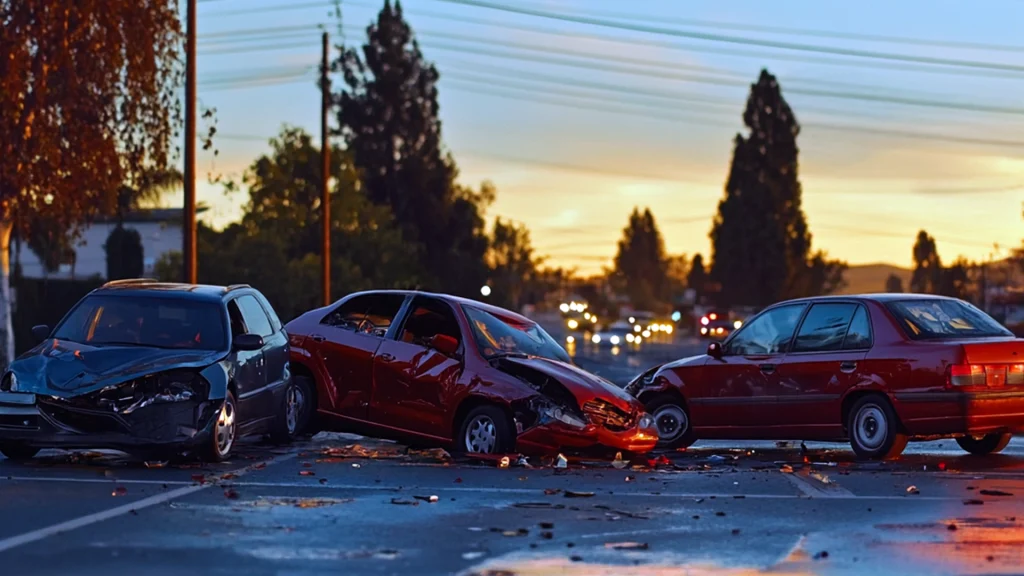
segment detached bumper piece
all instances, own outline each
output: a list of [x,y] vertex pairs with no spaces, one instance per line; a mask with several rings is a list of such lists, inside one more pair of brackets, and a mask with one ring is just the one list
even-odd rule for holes
[[207,400],[210,386],[195,373],[167,373],[148,376],[80,396],[68,398],[38,394],[0,392],[0,442],[8,442],[41,448],[111,448],[116,449],[176,447],[186,449],[203,441],[212,429],[220,402]]
[[518,436],[517,444],[522,450],[543,452],[560,451],[595,454],[605,451],[626,451],[640,454],[650,452],[658,442],[658,432],[652,417],[642,412],[629,414],[598,398],[585,403],[582,408],[587,420],[580,426],[573,425],[563,420],[541,417],[529,424]]

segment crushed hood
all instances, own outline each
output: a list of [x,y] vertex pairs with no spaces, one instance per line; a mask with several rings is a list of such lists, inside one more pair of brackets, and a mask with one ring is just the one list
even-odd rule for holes
[[10,368],[17,379],[17,391],[64,397],[72,397],[90,393],[108,386],[119,384],[145,375],[181,368],[201,368],[218,361],[226,353],[202,350],[167,349],[136,346],[92,346],[60,340],[48,340],[16,360]]
[[571,365],[564,363],[539,357],[521,358],[515,356],[503,359],[512,364],[516,364],[528,367],[543,373],[559,382],[574,395],[581,406],[591,399],[599,398],[609,402],[628,413],[637,408],[642,408],[637,400],[616,385],[598,376]]
[[702,366],[707,363],[707,362],[710,357],[705,354],[701,354],[676,360],[663,364],[660,369],[663,370],[694,366]]

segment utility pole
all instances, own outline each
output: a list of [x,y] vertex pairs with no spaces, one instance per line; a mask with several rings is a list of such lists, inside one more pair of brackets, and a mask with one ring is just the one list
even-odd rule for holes
[[184,204],[183,243],[184,282],[193,284],[197,282],[196,217],[195,160],[196,144],[196,0],[187,0],[186,75],[185,113]]
[[323,306],[331,305],[331,216],[329,190],[330,166],[330,149],[328,116],[330,108],[330,90],[328,73],[329,69],[329,34],[325,31],[322,36],[322,56],[321,79],[322,102],[321,119],[321,157],[322,161],[321,188],[322,250],[322,290]]

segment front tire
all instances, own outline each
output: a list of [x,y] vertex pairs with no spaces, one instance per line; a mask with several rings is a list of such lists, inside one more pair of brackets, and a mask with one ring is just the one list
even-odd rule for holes
[[467,454],[507,454],[513,452],[515,445],[515,436],[514,429],[505,412],[496,406],[490,405],[483,405],[473,409],[467,414],[459,428],[458,434],[454,439],[455,452]]
[[39,452],[39,448],[34,448],[22,445],[4,445],[0,447],[0,452],[8,459],[12,461],[21,462],[26,461],[31,459]]
[[1008,433],[992,433],[979,438],[971,436],[967,436],[956,438],[956,441],[961,448],[972,455],[984,455],[997,453],[1003,450],[1008,444],[1012,438],[1012,434]]
[[645,405],[646,412],[652,416],[658,429],[659,439],[656,449],[675,449],[688,447],[696,441],[692,431],[691,421],[688,409],[678,398],[665,394],[653,397]]
[[886,460],[897,458],[907,446],[908,437],[899,431],[900,423],[889,401],[884,396],[872,394],[861,398],[855,402],[848,414],[847,427],[852,447],[857,456],[865,459]]
[[227,460],[230,456],[237,438],[237,424],[238,420],[237,411],[237,403],[233,393],[228,391],[213,427],[212,433],[203,447],[201,454],[202,459],[208,462],[221,462]]

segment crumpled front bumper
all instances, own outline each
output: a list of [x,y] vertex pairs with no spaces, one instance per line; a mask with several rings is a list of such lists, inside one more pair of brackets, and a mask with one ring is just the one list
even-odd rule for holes
[[585,451],[597,448],[607,448],[639,454],[647,453],[654,449],[659,437],[656,425],[651,421],[649,425],[640,426],[645,419],[641,417],[637,419],[637,425],[622,431],[614,431],[591,423],[582,428],[576,428],[558,421],[549,422],[535,426],[520,433],[517,439],[517,449],[524,452],[534,451],[544,453],[563,451]]
[[129,450],[136,449],[165,449],[188,450],[205,442],[213,432],[217,414],[223,400],[191,400],[150,405],[126,415],[84,406],[74,401],[26,393],[0,392],[0,443],[8,443],[40,448],[62,448],[69,449],[102,448]]

